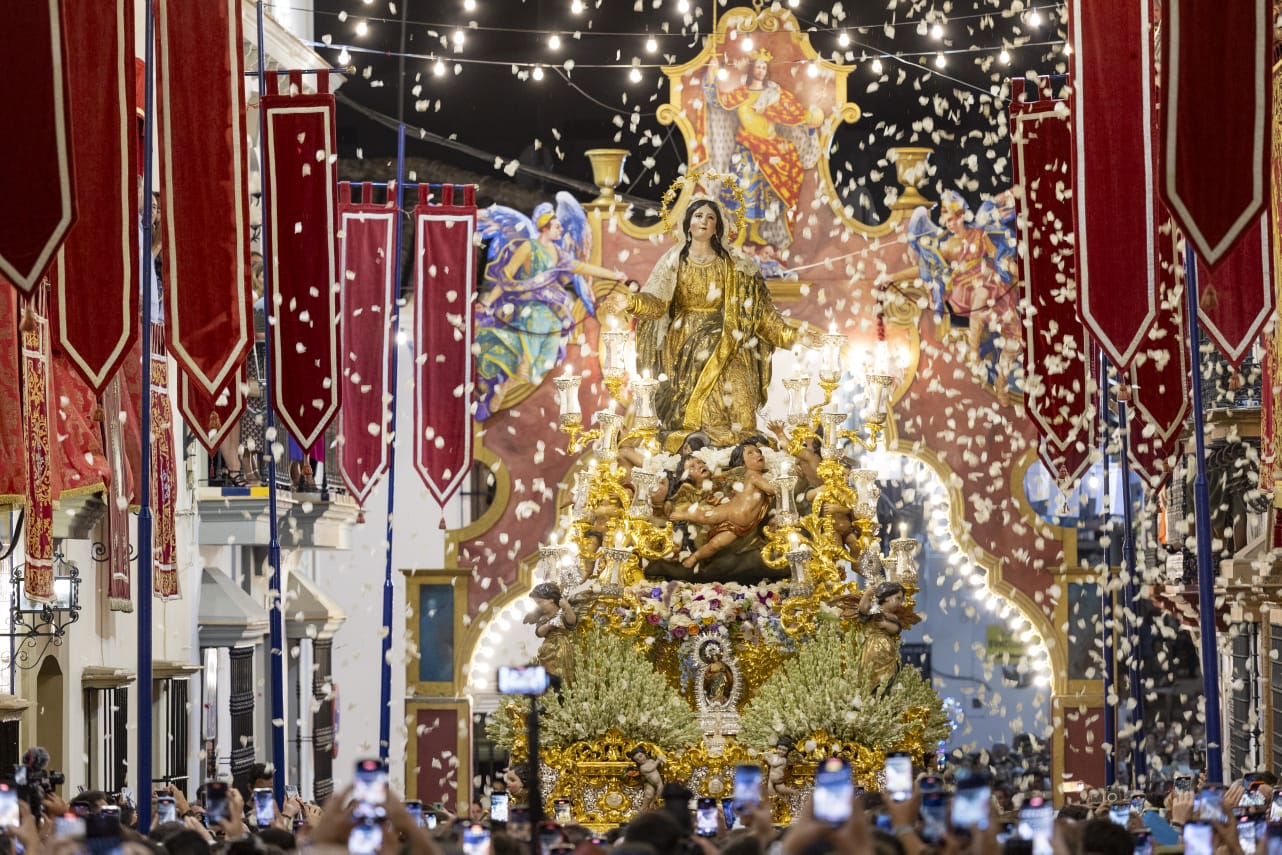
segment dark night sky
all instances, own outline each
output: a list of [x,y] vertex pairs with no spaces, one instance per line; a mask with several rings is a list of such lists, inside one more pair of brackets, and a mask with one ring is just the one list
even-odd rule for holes
[[[400,95],[405,122],[488,153],[484,160],[435,144],[413,140],[408,153],[490,175],[500,175],[493,158],[516,159],[586,182],[592,177],[582,151],[597,146],[619,146],[634,151],[626,172],[634,196],[656,201],[676,174],[684,148],[677,131],[656,121],[653,110],[667,100],[666,78],[655,68],[643,68],[642,82],[629,81],[629,64],[684,63],[700,49],[700,34],[710,29],[712,0],[689,0],[695,13],[687,18],[677,11],[678,0],[586,0],[587,10],[574,15],[570,0],[475,0],[475,10],[465,11],[464,0],[316,0],[315,36],[378,51],[399,52],[404,18],[405,78],[400,86],[398,58],[351,51],[351,61],[361,72],[341,90],[350,99],[395,119]],[[1064,70],[1062,13],[1059,4],[1026,5],[1010,0],[955,0],[945,18],[921,0],[879,0],[875,5],[848,1],[844,20],[836,20],[842,4],[827,0],[800,0],[792,10],[822,56],[855,65],[848,96],[864,110],[863,119],[838,131],[829,157],[837,181],[848,202],[888,148],[898,145],[933,145],[936,187],[956,187],[973,200],[1002,188],[1010,181],[1002,106],[988,94],[1006,76]],[[339,138],[342,157],[394,158],[396,134],[339,105]],[[512,62],[548,63],[542,81],[517,78]],[[932,61],[939,50],[947,51],[947,67],[937,73]],[[646,33],[655,35],[660,49],[654,55],[645,51]],[[870,61],[878,52],[884,56],[882,74],[875,73]],[[465,29],[463,50],[454,51],[452,36]],[[997,56],[1003,45],[1010,49],[1010,65],[1002,65]],[[435,57],[447,63],[444,76],[432,73]],[[550,32],[560,33],[560,49],[547,46]],[[642,176],[645,156],[654,156],[654,169]],[[928,29],[939,22],[944,34],[937,40]],[[572,58],[574,71],[551,68]],[[360,20],[370,29],[363,38],[355,32]],[[837,40],[843,31],[852,42],[843,49]],[[337,62],[338,51],[321,49],[322,54]],[[1036,27],[1029,23],[1034,10],[1042,19]]]

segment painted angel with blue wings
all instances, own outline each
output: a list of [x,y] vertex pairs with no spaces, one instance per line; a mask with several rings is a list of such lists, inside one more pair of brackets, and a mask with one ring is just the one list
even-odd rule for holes
[[579,318],[595,312],[590,279],[627,282],[625,273],[587,263],[591,250],[591,234],[584,209],[568,192],[557,193],[556,204],[540,203],[530,218],[511,208],[494,205],[482,211],[478,222],[481,237],[489,242],[484,286],[476,308],[476,420],[485,420],[495,412],[520,402],[534,392],[553,368],[565,358],[567,344]]
[[947,190],[941,200],[940,226],[934,225],[925,206],[914,209],[908,224],[908,242],[911,254],[918,264],[919,278],[930,286],[937,315],[942,317],[946,310],[954,325],[966,327],[971,363],[979,364],[982,346],[993,342],[997,353],[996,378],[1004,378],[994,383],[999,403],[1008,403],[1009,382],[1022,344],[1023,329],[1018,311],[1017,270],[1017,246],[1014,197],[1009,191],[985,201],[973,216],[961,194]]

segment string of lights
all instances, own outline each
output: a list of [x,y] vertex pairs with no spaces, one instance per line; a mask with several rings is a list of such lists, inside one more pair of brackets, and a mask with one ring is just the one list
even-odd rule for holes
[[[691,33],[687,31],[631,31],[580,29],[571,27],[549,28],[512,27],[485,25],[472,21],[463,25],[438,21],[414,20],[376,16],[361,16],[359,21],[421,27],[431,30],[449,31],[459,28],[478,33],[501,33],[549,37],[553,36],[564,37],[568,35],[576,39],[588,37],[635,38],[646,40],[647,51],[654,52],[660,39],[688,39]],[[912,27],[920,32],[923,24],[929,24],[932,37],[942,39],[945,35],[944,24],[955,24],[970,20],[986,20],[1002,14],[991,12],[981,12],[963,15],[948,15],[928,12],[924,18],[888,22],[846,23],[830,26],[809,20],[808,34],[838,34],[861,30]],[[1020,13],[1029,26],[1036,27],[1041,25],[1043,11],[1057,12],[1061,7],[1060,2],[1026,6]],[[307,9],[318,15],[333,16],[343,23],[353,17],[349,12]],[[467,13],[478,11],[481,4],[477,2],[465,2],[462,7]],[[789,0],[788,5],[794,9],[800,5],[796,0]],[[574,14],[582,14],[583,8],[575,13],[572,3],[571,10]],[[684,13],[678,6],[677,11],[688,15],[689,6]],[[648,45],[652,42],[656,45],[652,48]]]

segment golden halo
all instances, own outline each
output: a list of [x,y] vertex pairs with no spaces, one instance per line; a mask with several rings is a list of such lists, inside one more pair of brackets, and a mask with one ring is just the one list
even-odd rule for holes
[[673,225],[669,218],[671,205],[676,198],[680,187],[687,185],[691,182],[706,179],[721,181],[724,186],[729,186],[738,204],[735,213],[735,236],[743,235],[746,219],[745,213],[746,203],[743,191],[734,175],[703,170],[698,170],[675,179],[663,195],[660,213],[665,232],[671,235],[673,231]]

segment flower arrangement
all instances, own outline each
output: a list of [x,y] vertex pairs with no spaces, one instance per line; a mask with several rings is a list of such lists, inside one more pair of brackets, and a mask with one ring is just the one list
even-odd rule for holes
[[[701,738],[693,710],[642,652],[621,636],[584,627],[574,635],[575,676],[573,683],[563,686],[559,694],[548,693],[540,720],[542,745],[560,749],[578,742],[601,738],[612,730],[628,741],[649,742],[668,747],[685,747]],[[488,736],[507,751],[523,736],[517,723],[522,719],[507,708],[520,704],[523,712],[524,701],[514,701],[489,718]]]
[[823,620],[815,636],[769,677],[742,711],[740,740],[764,751],[786,740],[805,754],[824,755],[831,746],[808,747],[819,733],[844,745],[884,751],[906,750],[921,753],[947,736],[948,726],[939,697],[914,667],[903,667],[886,686],[868,686],[858,673],[860,634],[857,627],[842,633],[837,621]]
[[791,647],[791,643],[779,625],[779,609],[789,592],[790,582],[784,581],[751,585],[732,583],[644,582],[628,589],[638,604],[636,615],[643,624],[643,633],[662,641],[679,641],[704,631],[721,629],[750,641],[770,641],[782,647]]

